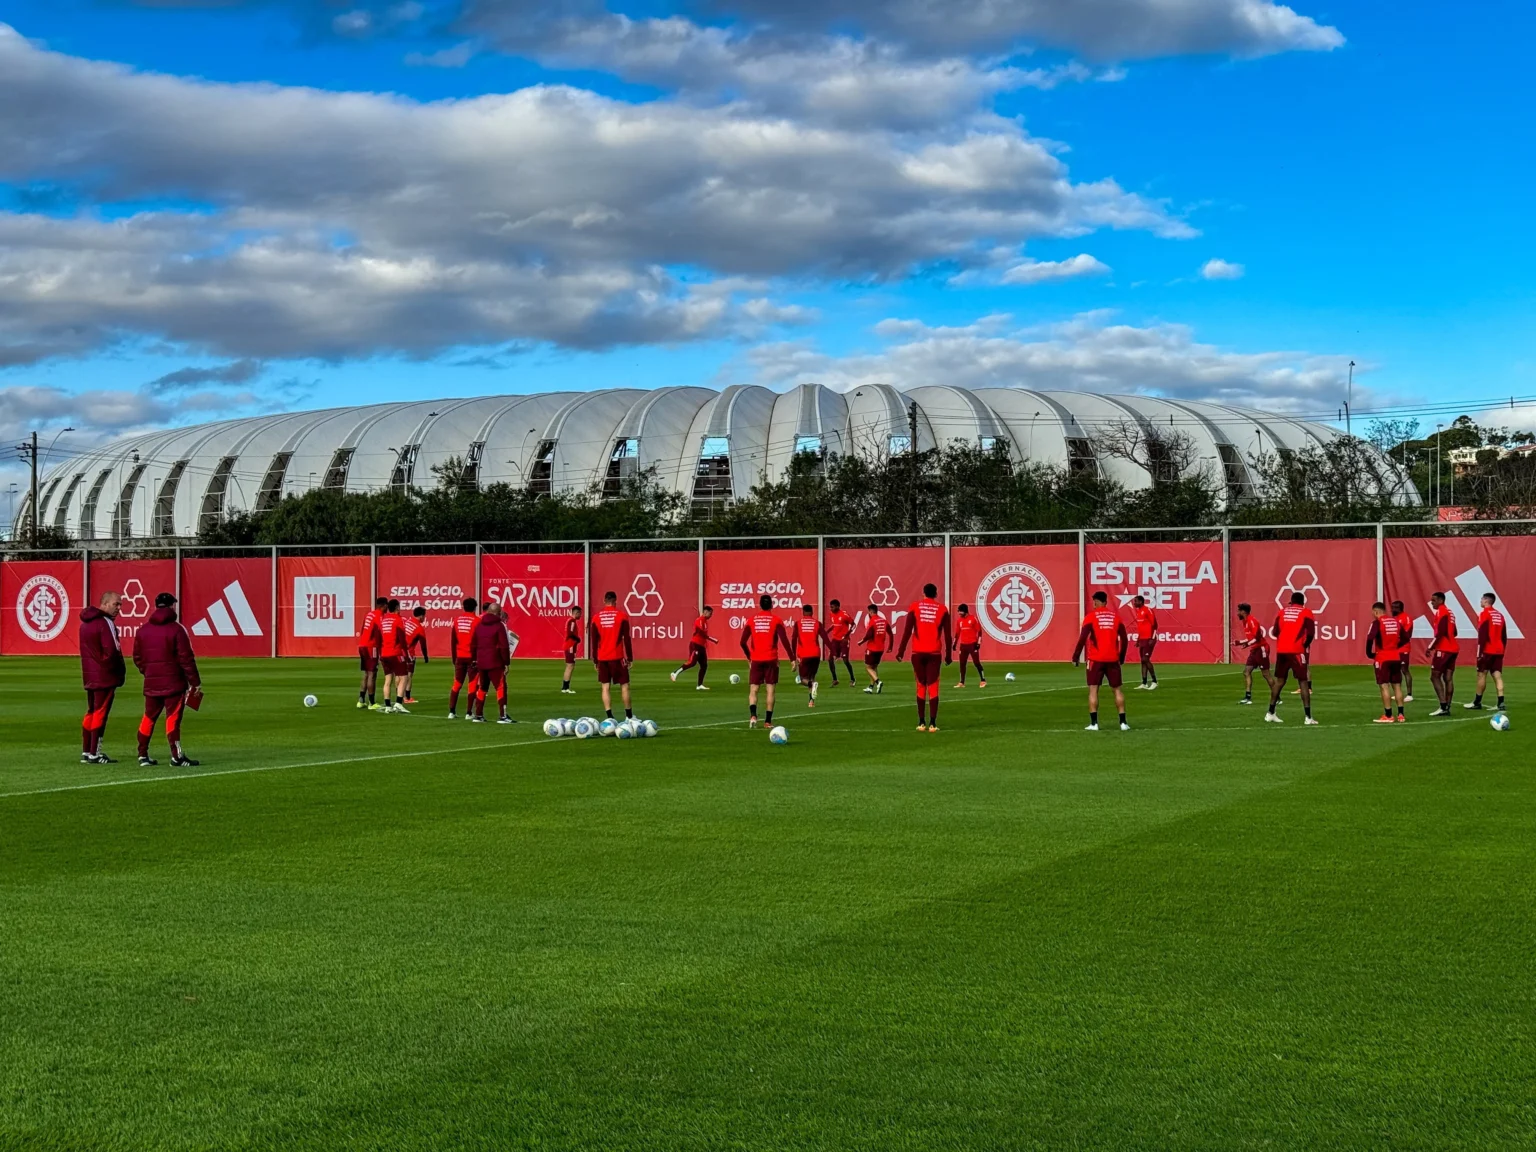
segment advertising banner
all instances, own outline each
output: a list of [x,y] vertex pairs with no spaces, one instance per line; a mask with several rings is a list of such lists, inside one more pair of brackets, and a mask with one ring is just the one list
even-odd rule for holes
[[1110,606],[1118,609],[1135,644],[1135,627],[1131,598],[1141,594],[1157,615],[1159,644],[1154,659],[1166,662],[1217,662],[1223,660],[1223,603],[1221,574],[1222,550],[1219,542],[1156,544],[1088,544],[1086,551],[1087,597],[1100,590],[1107,592]]
[[[562,654],[570,607],[580,606],[583,610],[583,630],[589,608],[583,603],[584,555],[577,553],[486,554],[482,556],[482,581],[487,598],[498,602],[507,610],[509,627],[519,636],[518,657],[559,658]],[[472,578],[473,557],[467,557],[471,570]]]
[[84,566],[80,560],[0,563],[0,652],[9,655],[78,655],[78,617],[84,606]]
[[1446,593],[1446,604],[1456,619],[1461,648],[1459,667],[1471,666],[1475,652],[1476,621],[1483,593],[1494,592],[1497,606],[1504,613],[1509,640],[1505,664],[1527,666],[1536,663],[1536,650],[1528,638],[1536,613],[1536,537],[1483,537],[1448,539],[1386,539],[1385,544],[1385,568],[1387,600],[1401,599],[1414,621],[1414,658],[1420,659],[1433,632],[1429,619],[1429,595],[1436,590]]
[[874,603],[889,617],[894,629],[905,618],[909,605],[921,597],[923,585],[933,582],[938,588],[941,599],[944,594],[944,552],[942,548],[908,548],[829,549],[825,552],[824,573],[826,588],[817,612],[824,617],[828,611],[826,604],[832,598],[840,599],[843,609],[854,615],[861,636],[868,605]]
[[[1255,619],[1268,630],[1294,592],[1302,592],[1317,621],[1317,635],[1312,648],[1312,662],[1323,664],[1363,663],[1365,643],[1372,619],[1371,606],[1376,598],[1376,561],[1374,540],[1346,540],[1247,542],[1234,540],[1231,545],[1230,611],[1233,618],[1233,636],[1237,636],[1236,605],[1250,602]],[[1246,656],[1245,650],[1232,649],[1231,659],[1240,663]]]
[[[666,659],[681,662],[686,656],[687,639],[698,610],[698,560],[696,551],[676,552],[592,553],[591,589],[594,602],[587,614],[601,607],[603,594],[610,589],[617,594],[618,602],[630,616],[635,659]],[[725,635],[720,629],[720,613],[716,611],[716,634],[721,636],[724,650]],[[590,652],[584,644],[581,657],[589,660]]]
[[272,563],[269,557],[239,558],[195,558],[182,560],[182,590],[178,616],[190,632],[194,651],[201,657],[246,657],[271,656],[272,647],[273,608],[272,597]]
[[803,602],[817,603],[817,551],[813,549],[764,549],[760,550],[719,550],[706,552],[704,593],[705,603],[714,605],[716,634],[721,637],[721,657],[729,659],[739,658],[740,650],[737,638],[747,618],[759,608],[759,597],[766,593],[774,598],[776,611],[783,619],[791,619]]
[[982,624],[982,655],[984,660],[1070,660],[1082,616],[1077,603],[1078,552],[1075,545],[957,547],[951,553],[951,611],[956,611],[962,602],[969,605]]
[[357,652],[356,635],[369,604],[369,558],[362,556],[316,557],[279,557],[279,656],[355,657]]
[[152,612],[155,597],[162,592],[175,592],[175,561],[170,559],[124,560],[93,560],[89,568],[90,599],[98,604],[101,596],[108,591],[118,591],[122,597],[116,623],[123,652],[131,657],[138,628],[147,622]]

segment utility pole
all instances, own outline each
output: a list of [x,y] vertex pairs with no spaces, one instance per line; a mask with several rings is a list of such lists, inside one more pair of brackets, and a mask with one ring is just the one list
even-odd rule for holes
[[915,535],[918,531],[918,509],[917,406],[915,402],[910,402],[908,412],[909,436],[909,456],[911,475],[909,502],[909,531]]
[[38,545],[38,433],[34,430],[31,434],[26,449],[30,466],[30,502],[29,521],[30,533],[29,544],[34,550]]
[[1356,364],[1352,359],[1348,366],[1348,379],[1344,411],[1347,435],[1352,435],[1350,416],[1350,411],[1352,400],[1352,382],[1353,372]]

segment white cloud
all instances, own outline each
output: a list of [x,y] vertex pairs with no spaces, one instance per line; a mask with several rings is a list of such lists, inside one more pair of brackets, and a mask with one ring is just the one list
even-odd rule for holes
[[1039,261],[1025,259],[1003,271],[999,278],[1001,283],[1009,285],[1029,285],[1051,281],[1110,274],[1111,268],[1089,254],[1079,254],[1061,261]]
[[398,97],[252,84],[229,85],[139,73],[41,50],[0,24],[0,180],[61,182],[95,202],[172,198],[199,203],[199,211],[147,211],[121,219],[0,213],[0,367],[95,350],[126,337],[150,335],[208,354],[262,358],[430,355],[455,346],[534,340],[584,348],[759,333],[765,290],[724,291],[711,285],[791,279],[895,279],[934,264],[970,266],[996,247],[1112,226],[1183,237],[1193,231],[1163,208],[1106,180],[1074,184],[1056,150],[1003,119],[914,133],[808,124],[733,104],[708,109],[667,102],[631,105],[561,86],[428,105]]
[[[886,343],[875,351],[835,357],[807,342],[778,342],[757,347],[732,372],[777,388],[812,381],[846,390],[879,381],[905,389],[939,381],[964,387],[1026,386],[1046,390],[1076,390],[1106,393],[1140,393],[1300,413],[1332,410],[1341,391],[1348,358],[1291,351],[1237,352],[1198,342],[1187,326],[1160,323],[1143,327],[1112,323],[1107,313],[1091,313],[1041,328],[1018,328],[1005,316],[991,316],[965,326],[934,327],[912,320],[885,320],[874,330]],[[1356,379],[1356,395],[1366,394]]]
[[432,67],[453,69],[464,67],[475,56],[480,47],[474,40],[466,40],[446,48],[430,53],[414,52],[408,53],[405,58],[407,65],[415,67]]
[[333,18],[331,24],[333,31],[342,36],[355,37],[366,35],[374,25],[370,12],[358,9],[339,14]]
[[1232,263],[1219,258],[1213,258],[1205,263],[1200,270],[1201,278],[1208,280],[1234,280],[1241,279],[1245,274],[1245,266],[1239,263]]

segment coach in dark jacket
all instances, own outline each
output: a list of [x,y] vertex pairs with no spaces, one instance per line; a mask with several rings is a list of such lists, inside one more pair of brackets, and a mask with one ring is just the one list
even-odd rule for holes
[[116,691],[126,681],[126,669],[115,624],[121,601],[120,594],[114,591],[103,594],[99,607],[87,607],[80,615],[79,646],[83,684],[87,695],[87,710],[82,723],[82,763],[115,763],[100,748]]
[[482,722],[487,693],[494,687],[498,703],[499,722],[511,723],[506,712],[507,689],[504,672],[510,663],[510,645],[507,630],[500,614],[494,607],[487,610],[480,618],[472,634],[471,642],[474,661],[478,671],[479,690],[475,697],[475,719]]
[[169,592],[156,597],[156,607],[148,622],[137,631],[133,662],[144,677],[145,714],[139,729],[139,758],[141,764],[155,764],[149,756],[149,741],[161,711],[166,713],[166,731],[172,754],[171,763],[176,766],[196,765],[181,753],[180,729],[187,693],[200,685],[200,677],[189,635],[178,619],[174,607],[176,600]]

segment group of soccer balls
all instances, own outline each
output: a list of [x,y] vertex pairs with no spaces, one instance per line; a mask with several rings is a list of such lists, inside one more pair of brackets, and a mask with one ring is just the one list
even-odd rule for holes
[[637,719],[616,720],[610,717],[600,721],[590,717],[583,717],[578,719],[554,718],[546,720],[543,725],[545,735],[552,738],[571,737],[582,739],[601,737],[613,737],[623,739],[652,737],[658,735],[659,727],[654,721]]

